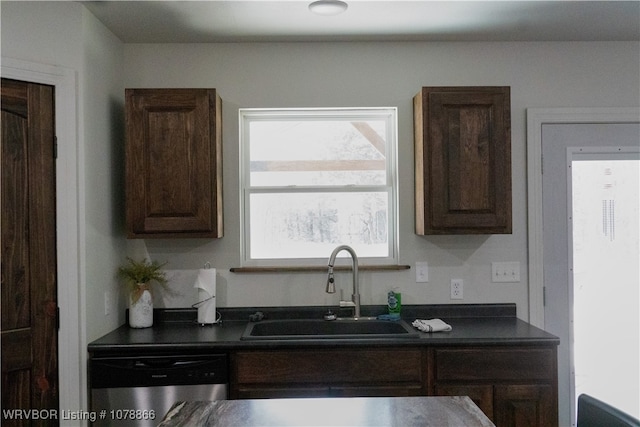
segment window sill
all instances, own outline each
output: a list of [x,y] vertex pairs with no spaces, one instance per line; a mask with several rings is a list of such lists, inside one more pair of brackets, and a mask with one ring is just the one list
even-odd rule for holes
[[[324,266],[283,266],[281,267],[233,267],[229,269],[230,272],[235,273],[305,273],[326,272],[328,267]],[[396,271],[407,270],[412,267],[408,265],[358,265],[358,271]],[[345,265],[343,266],[337,266],[332,269],[335,271],[347,271],[351,270],[351,265]]]
[[[328,267],[326,266],[275,266],[271,267],[236,267],[230,268],[230,272],[235,273],[278,273],[301,272],[326,272]],[[410,269],[410,265],[359,265],[358,267],[359,271],[378,271],[382,272],[387,271],[398,271]],[[335,266],[333,271],[349,271],[353,268],[350,266]]]

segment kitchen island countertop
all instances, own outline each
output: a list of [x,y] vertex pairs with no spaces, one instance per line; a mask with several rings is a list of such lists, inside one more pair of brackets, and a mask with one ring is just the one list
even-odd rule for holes
[[390,426],[417,427],[442,426],[449,425],[475,427],[493,427],[494,425],[469,397],[453,396],[449,397],[396,397],[392,398],[374,397],[290,399],[265,399],[198,402],[179,402],[175,404],[158,427],[196,426],[201,427],[236,426],[280,426],[347,426],[362,427],[386,425]]

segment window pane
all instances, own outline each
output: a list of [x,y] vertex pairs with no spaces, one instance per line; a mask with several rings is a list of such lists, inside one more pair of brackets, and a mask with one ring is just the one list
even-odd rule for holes
[[249,130],[250,134],[249,154],[250,186],[255,187],[270,186],[385,185],[387,180],[386,161],[386,119],[374,119],[358,121],[326,118],[321,120],[297,119],[270,121],[252,121]]
[[[614,384],[622,384],[629,378],[640,378],[640,275],[640,162],[636,160],[574,160],[571,165],[572,175],[573,275],[573,319],[575,379],[575,396],[585,393],[605,397],[607,402],[637,417],[640,413],[640,385],[632,380],[622,389]],[[625,339],[610,337],[604,346],[602,340],[593,341],[594,332],[602,331],[601,319],[607,319],[612,324],[624,325]],[[616,354],[615,364],[609,363],[611,354]]]
[[389,205],[387,192],[322,193],[304,193],[250,194],[250,255],[252,259],[297,258],[321,258],[328,257],[333,249],[340,244],[352,245],[360,257],[389,257],[387,221]]

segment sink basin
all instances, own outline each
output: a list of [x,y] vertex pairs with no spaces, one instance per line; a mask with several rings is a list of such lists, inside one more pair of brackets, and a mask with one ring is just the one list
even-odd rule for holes
[[240,339],[248,340],[319,339],[363,339],[396,338],[417,338],[420,333],[403,321],[363,320],[353,320],[349,319],[329,321],[318,319],[287,319],[285,320],[270,320],[253,323],[249,323]]

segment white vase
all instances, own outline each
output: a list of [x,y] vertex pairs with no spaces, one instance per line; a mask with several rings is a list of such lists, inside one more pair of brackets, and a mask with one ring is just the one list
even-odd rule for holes
[[145,328],[153,326],[153,301],[151,293],[147,284],[138,284],[138,290],[130,293],[129,300],[129,325],[133,328]]

